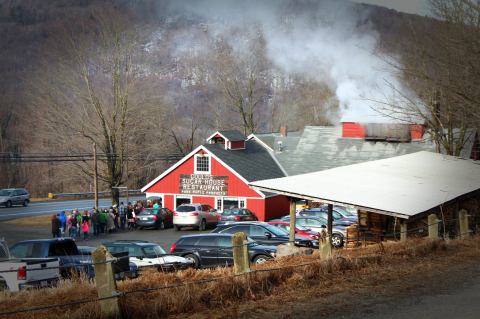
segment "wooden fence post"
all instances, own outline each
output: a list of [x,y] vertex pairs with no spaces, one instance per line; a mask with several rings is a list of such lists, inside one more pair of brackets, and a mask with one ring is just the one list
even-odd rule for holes
[[405,242],[407,239],[407,225],[406,221],[401,221],[400,228],[400,240],[401,242]]
[[330,259],[332,256],[332,249],[330,237],[324,229],[321,234],[320,243],[320,259],[323,260]]
[[468,238],[469,236],[469,232],[468,217],[467,212],[465,209],[461,209],[458,214],[459,218],[460,238],[463,239]]
[[431,239],[438,239],[438,228],[439,222],[437,217],[436,214],[430,214],[428,217],[428,237]]
[[290,198],[290,209],[289,213],[290,217],[290,221],[289,240],[289,244],[290,246],[294,246],[295,239],[296,219],[296,202],[294,198]]
[[[92,254],[92,260],[94,264],[95,274],[95,281],[99,299],[117,295],[116,284],[113,271],[112,263],[106,262],[113,259],[112,255],[107,250],[105,246],[99,246]],[[121,314],[118,297],[116,298],[106,299],[99,302],[101,307],[102,317],[109,318],[122,318]]]
[[233,256],[234,260],[234,273],[239,274],[246,273],[250,271],[249,258],[246,237],[245,233],[241,232],[236,232],[232,237]]

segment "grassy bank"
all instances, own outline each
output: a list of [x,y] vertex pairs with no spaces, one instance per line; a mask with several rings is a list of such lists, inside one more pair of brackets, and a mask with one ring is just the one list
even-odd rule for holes
[[[118,289],[123,292],[131,292],[121,297],[121,305],[125,318],[155,318],[169,316],[208,313],[217,317],[233,317],[237,309],[248,303],[262,304],[262,300],[268,299],[283,303],[288,296],[312,293],[311,288],[315,284],[315,295],[341,294],[361,285],[368,287],[375,287],[382,284],[389,274],[400,275],[406,278],[411,274],[435,268],[437,264],[454,261],[458,263],[471,257],[480,255],[480,240],[476,238],[465,241],[442,241],[410,240],[406,243],[388,243],[381,246],[377,245],[361,249],[337,251],[334,259],[327,261],[320,261],[317,256],[289,257],[276,260],[256,267],[257,271],[245,276],[233,276],[231,268],[223,268],[204,270],[190,270],[167,274],[150,271],[143,274],[140,278],[119,283]],[[66,302],[82,299],[94,299],[96,295],[95,287],[83,280],[61,283],[59,288],[0,295],[0,312]],[[101,318],[99,306],[96,302],[59,309],[53,309],[29,313],[16,314],[10,318]],[[164,286],[177,286],[163,289],[155,289]]]

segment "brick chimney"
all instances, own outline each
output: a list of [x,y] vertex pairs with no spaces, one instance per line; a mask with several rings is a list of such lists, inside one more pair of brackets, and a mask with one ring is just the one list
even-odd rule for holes
[[424,132],[424,125],[420,124],[411,124],[410,127],[411,139],[414,140],[422,140]]
[[282,125],[280,128],[280,136],[285,137],[287,137],[288,131],[287,132],[287,127],[286,125]]
[[342,122],[342,137],[345,138],[365,138],[365,128],[361,123],[355,122]]

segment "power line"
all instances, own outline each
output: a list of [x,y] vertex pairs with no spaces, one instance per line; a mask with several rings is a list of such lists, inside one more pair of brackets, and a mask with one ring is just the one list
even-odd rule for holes
[[[10,153],[4,152],[0,154],[0,162],[28,162],[32,163],[53,162],[65,162],[88,161],[93,161],[93,153],[79,153],[75,154],[67,153]],[[181,154],[175,153],[164,155],[123,155],[112,153],[101,153],[97,156],[99,160],[112,160],[121,159],[125,161],[173,161],[180,160],[184,156]]]

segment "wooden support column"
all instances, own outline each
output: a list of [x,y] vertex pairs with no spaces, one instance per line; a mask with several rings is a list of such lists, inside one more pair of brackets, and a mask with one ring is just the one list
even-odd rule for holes
[[250,271],[249,264],[249,258],[246,237],[245,233],[241,232],[236,232],[232,237],[233,256],[234,262],[234,274],[241,274],[246,273]]
[[463,210],[460,210],[458,215],[459,217],[459,226],[460,238],[463,239],[467,238],[469,237],[469,233],[468,218],[467,212],[465,209],[461,209]]
[[107,261],[112,261],[113,259],[112,255],[107,250],[105,246],[99,246],[92,254],[92,260],[94,264],[95,276],[95,280],[98,296],[100,298],[110,298],[99,301],[103,318],[122,318],[121,314],[118,297],[114,297],[117,295],[117,289],[113,271],[112,263]]
[[436,214],[432,214],[428,215],[428,237],[431,239],[438,239],[438,228],[439,222]]
[[328,213],[327,228],[329,239],[330,237],[329,243],[331,243],[331,236],[333,232],[333,204],[328,204]]
[[293,246],[294,244],[295,239],[296,219],[296,202],[295,198],[290,198],[290,221],[289,244]]
[[400,226],[400,240],[401,242],[405,242],[407,239],[407,224],[406,220],[402,220]]

